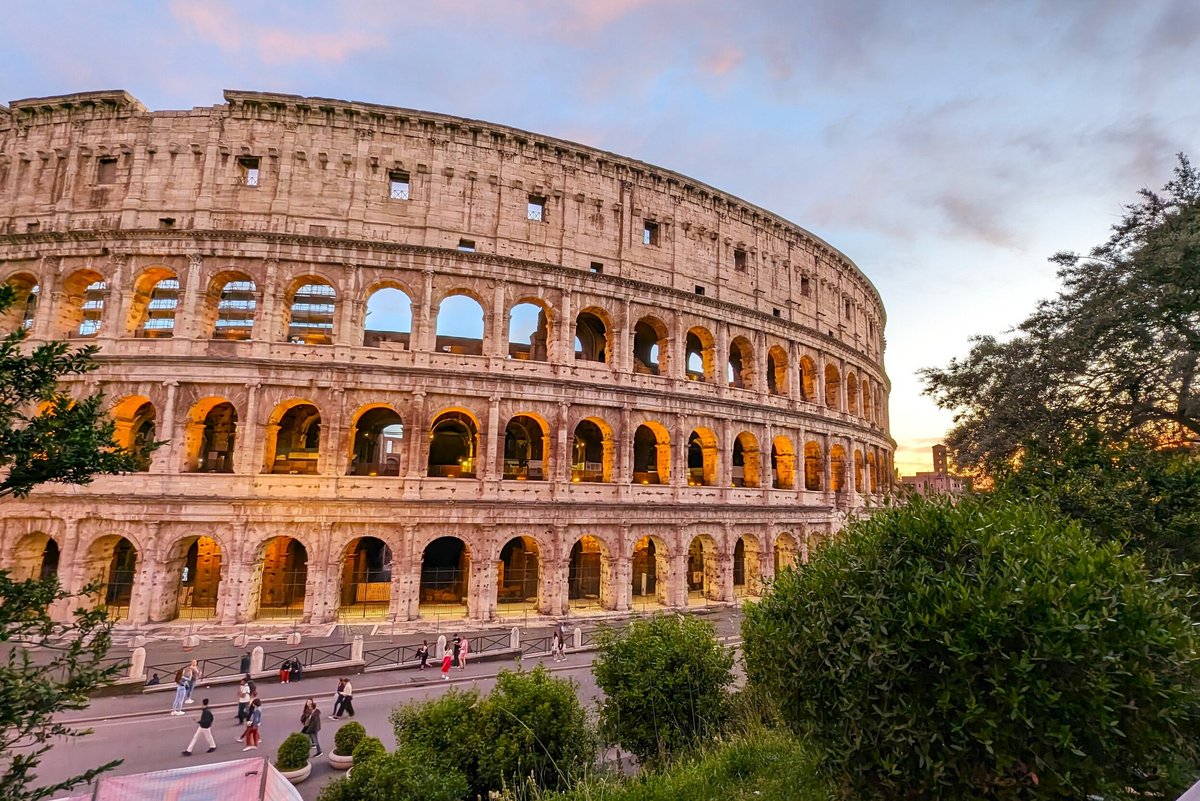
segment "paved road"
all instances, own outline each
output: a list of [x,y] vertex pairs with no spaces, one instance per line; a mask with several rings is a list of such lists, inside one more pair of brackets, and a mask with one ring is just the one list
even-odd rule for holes
[[[60,742],[46,756],[39,772],[42,782],[50,782],[118,757],[126,760],[113,773],[126,774],[242,758],[241,744],[234,742],[240,730],[236,722],[236,688],[228,686],[200,687],[195,692],[196,703],[187,707],[187,716],[170,716],[171,692],[95,699],[88,709],[62,717],[93,729],[93,735]],[[388,715],[395,706],[438,697],[450,687],[490,690],[499,669],[514,667],[512,662],[478,662],[464,671],[452,670],[452,680],[444,683],[433,669],[424,673],[411,669],[362,674],[353,678],[357,718],[371,735],[380,737],[389,749],[396,747]],[[313,697],[326,716],[321,734],[323,748],[330,750],[338,722],[328,720],[336,679],[314,678],[286,685],[263,683],[258,688],[265,705],[261,749],[245,754],[273,756],[285,736],[299,729],[299,717],[305,697]],[[592,651],[570,654],[564,663],[555,663],[547,657],[543,663],[557,675],[575,680],[584,706],[592,709],[599,694],[591,672]],[[213,729],[219,749],[208,755],[201,744],[190,758],[180,755],[196,728],[201,697],[209,697],[217,719]],[[312,776],[298,787],[305,799],[312,800],[327,781],[341,773],[330,769],[325,759],[314,760]],[[722,637],[736,635],[741,614],[730,611],[710,618]],[[528,669],[544,660],[527,657],[521,663]]]

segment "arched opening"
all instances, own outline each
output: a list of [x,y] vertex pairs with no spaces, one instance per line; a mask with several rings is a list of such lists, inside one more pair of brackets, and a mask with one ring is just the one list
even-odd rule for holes
[[571,478],[572,482],[611,482],[612,447],[611,432],[602,422],[594,419],[585,419],[576,426],[573,437]]
[[753,349],[751,343],[744,337],[739,336],[733,339],[730,345],[727,367],[727,385],[736,388],[751,388],[753,384]]
[[846,482],[846,456],[845,449],[840,445],[833,445],[830,450],[830,490],[836,493],[843,492],[847,489]]
[[798,559],[799,551],[795,537],[791,534],[784,532],[776,537],[773,549],[775,574],[777,574],[783,569],[796,567],[799,563]]
[[778,489],[795,489],[795,455],[792,443],[787,437],[780,436],[775,438],[772,447],[772,464],[773,488]]
[[780,346],[774,346],[769,349],[767,360],[767,375],[768,391],[770,395],[788,396],[788,360],[786,352]]
[[521,608],[534,611],[538,609],[539,591],[540,553],[536,541],[527,536],[520,536],[509,540],[502,548],[497,566],[497,604],[503,604],[510,608]]
[[83,584],[99,587],[98,606],[105,608],[110,620],[117,621],[128,618],[138,563],[138,553],[131,541],[119,535],[108,535],[95,540],[88,549],[83,568]]
[[57,576],[60,556],[60,552],[57,542],[46,533],[38,532],[24,535],[13,548],[10,561],[12,578],[17,580],[34,579],[45,579]]
[[152,403],[144,397],[136,396],[124,400],[113,409],[112,416],[115,426],[114,439],[119,446],[135,451],[138,455],[137,468],[138,472],[148,472],[151,460],[148,448],[155,442],[156,430],[156,411]]
[[867,379],[863,379],[861,385],[861,391],[862,413],[864,418],[869,422],[874,422],[873,406],[869,382]]
[[836,410],[841,408],[841,383],[839,370],[835,365],[827,364],[825,370],[825,399],[827,407]]
[[464,617],[468,615],[467,604],[470,570],[470,551],[464,540],[451,536],[444,536],[434,540],[425,547],[422,558],[419,591],[419,606],[418,613],[420,617]]
[[503,479],[508,480],[544,480],[544,454],[548,446],[548,435],[546,429],[540,420],[528,415],[519,415],[512,418],[507,424],[505,434]]
[[815,403],[817,399],[816,369],[813,360],[807,356],[802,356],[799,362],[801,374],[801,391],[802,399],[811,403]]
[[761,593],[760,566],[760,558],[758,540],[753,537],[744,535],[739,537],[735,545],[733,557],[733,574],[734,592],[736,597],[757,596]]
[[862,451],[855,448],[853,457],[854,463],[854,487],[856,491],[861,493],[865,491],[864,476],[864,461]]
[[173,590],[154,597],[151,603],[164,605],[152,616],[152,620],[163,621],[174,619],[210,619],[216,617],[221,577],[222,551],[216,540],[207,536],[194,536],[181,539],[173,545],[167,557],[166,574],[173,578]]
[[331,285],[318,279],[305,279],[289,297],[287,305],[287,326],[286,339],[288,343],[314,345],[330,345],[334,343],[335,322],[337,307],[337,293]]
[[874,451],[869,451],[867,455],[868,471],[869,487],[871,493],[876,493],[878,485],[878,466]]
[[341,595],[339,605],[339,617],[363,618],[368,617],[384,617],[388,614],[392,581],[392,551],[383,541],[375,537],[365,536],[352,540],[344,550],[341,577]]
[[607,327],[602,319],[596,313],[584,311],[577,316],[575,334],[575,359],[581,361],[607,363]]
[[816,442],[811,441],[806,443],[804,447],[805,467],[805,489],[812,491],[821,490],[823,481],[823,456],[820,444]]
[[476,478],[475,463],[478,440],[478,431],[476,423],[470,415],[459,411],[446,411],[437,416],[431,428],[428,464],[428,476],[442,478]]
[[439,353],[467,355],[482,355],[485,331],[483,307],[477,300],[465,294],[452,294],[442,299],[437,312],[435,350]]
[[297,403],[276,411],[274,425],[268,426],[267,445],[268,464],[266,472],[276,474],[317,475],[322,422],[320,412],[313,404]]
[[688,482],[690,486],[717,486],[717,465],[718,461],[717,442],[715,434],[707,429],[698,429],[692,431],[689,436],[687,448]]
[[0,331],[9,332],[19,329],[28,329],[32,328],[36,313],[40,290],[36,276],[26,273],[19,273],[8,278],[5,283],[14,289],[14,299],[12,304],[0,319]]
[[355,422],[351,438],[350,464],[348,470],[348,475],[369,476],[399,476],[404,442],[404,426],[400,415],[389,407],[375,407],[361,413]]
[[[268,540],[260,549],[256,581],[252,591],[257,590],[257,618],[265,619],[303,617],[308,576],[307,562],[308,556],[306,547],[296,539],[286,536],[277,536]],[[252,598],[251,608],[256,608]]]
[[700,535],[692,539],[688,550],[687,577],[689,605],[698,602],[702,603],[708,600],[718,600],[720,596],[720,584],[715,540],[706,535]]
[[634,329],[633,353],[634,359],[634,372],[640,374],[665,375],[668,369],[669,345],[666,326],[656,318],[646,317],[638,321]]
[[731,486],[738,487],[760,487],[760,454],[757,441],[754,435],[749,432],[743,432],[734,439],[732,455],[732,467]]
[[61,314],[60,325],[71,337],[88,338],[97,336],[102,327],[105,308],[109,292],[108,284],[100,274],[89,270],[76,272],[64,282],[65,300]]
[[133,294],[130,300],[129,321],[129,330],[135,337],[156,338],[169,338],[173,336],[180,291],[179,280],[173,271],[163,267],[155,267],[145,271],[135,281]]
[[604,542],[595,536],[586,535],[576,541],[570,552],[568,574],[568,606],[574,610],[611,608],[611,581],[608,550]]
[[687,333],[685,343],[685,375],[688,380],[715,383],[715,364],[714,341],[711,334],[705,329],[700,327],[693,327]]
[[631,566],[632,582],[632,597],[633,605],[643,607],[654,605],[669,606],[669,555],[667,550],[657,538],[652,536],[646,536],[637,540],[633,549]]
[[648,422],[638,426],[635,432],[633,442],[633,463],[632,480],[634,484],[670,484],[671,443],[667,428],[658,423]]
[[207,303],[216,302],[207,318],[213,321],[212,337],[219,340],[246,341],[252,339],[255,313],[257,304],[257,288],[255,282],[246,275],[234,272],[221,274],[213,280]]
[[849,414],[857,416],[859,414],[858,397],[858,381],[856,375],[851,371],[847,377],[846,382],[847,404],[847,410]]
[[412,306],[410,297],[401,289],[389,286],[378,289],[367,298],[364,326],[364,344],[367,347],[399,349],[410,349]]
[[537,303],[523,302],[513,306],[509,313],[508,352],[509,358],[545,362],[548,358],[549,335],[547,310]]
[[189,470],[194,472],[215,473],[232,473],[234,469],[234,459],[237,425],[237,415],[233,404],[219,398],[213,398],[197,404],[190,413],[187,433],[185,438]]

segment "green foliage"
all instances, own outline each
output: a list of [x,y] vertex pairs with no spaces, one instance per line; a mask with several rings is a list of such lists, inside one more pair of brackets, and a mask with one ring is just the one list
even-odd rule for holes
[[727,718],[728,706],[727,687],[732,683],[733,656],[716,640],[712,625],[697,618],[679,615],[664,615],[632,623],[624,632],[611,629],[600,632],[600,650],[593,666],[594,677],[605,695],[600,704],[600,731],[607,741],[619,745],[643,761],[662,759],[697,742],[700,738],[717,733]]
[[591,765],[595,754],[595,740],[587,725],[586,714],[577,697],[574,683],[554,677],[540,666],[531,672],[500,671],[495,688],[485,698],[474,690],[464,692],[452,690],[438,699],[397,708],[390,714],[400,751],[415,747],[433,755],[441,769],[453,768],[465,775],[471,793],[487,797],[488,792],[528,781],[538,787],[562,787]]
[[[25,497],[38,484],[49,482],[88,484],[94,475],[136,471],[157,444],[137,452],[116,447],[113,442],[114,424],[105,416],[103,395],[96,394],[76,399],[59,389],[59,382],[66,377],[80,375],[95,369],[96,346],[72,349],[68,342],[54,341],[38,345],[26,356],[21,347],[29,332],[20,328],[0,338],[0,476],[0,496]],[[12,306],[16,296],[12,285],[0,285],[0,315]]]
[[991,476],[1015,459],[1028,441],[1053,440],[1060,432],[1097,429],[1114,442],[1141,436],[1158,443],[1200,439],[1200,403],[1198,397],[1200,354],[1200,175],[1181,154],[1173,179],[1164,186],[1164,196],[1142,189],[1139,202],[1129,206],[1107,242],[1093,248],[1087,256],[1063,252],[1053,257],[1063,287],[1055,298],[1041,302],[1010,338],[976,337],[967,358],[952,360],[947,367],[922,370],[926,390],[941,407],[955,411],[955,426],[947,438],[958,465]]
[[827,801],[829,795],[816,773],[812,758],[797,739],[780,730],[753,729],[729,739],[683,755],[656,769],[643,768],[637,775],[628,777],[619,775],[590,777],[566,792],[538,795],[538,801],[712,801],[716,799],[745,799],[755,801]]
[[355,748],[366,736],[366,731],[362,724],[354,721],[341,725],[334,736],[334,752],[343,756],[352,756]]
[[1175,589],[1150,577],[1138,557],[1123,555],[1116,544],[1097,544],[1077,525],[1036,506],[968,496],[956,504],[918,501],[853,524],[841,539],[820,550],[804,569],[782,571],[761,603],[748,607],[743,629],[748,679],[776,701],[786,722],[804,736],[820,767],[845,798],[965,800],[970,799],[1079,799],[1094,794],[1113,799],[1182,789],[1198,770],[1200,723],[1200,641]]
[[439,765],[434,756],[414,745],[389,754],[380,755],[354,764],[349,777],[336,780],[326,785],[318,795],[318,801],[459,801],[467,796],[468,786],[466,779],[459,771]]
[[[118,666],[102,663],[111,644],[110,625],[102,609],[77,609],[70,623],[55,623],[48,612],[55,603],[69,598],[54,578],[20,581],[0,569],[0,640],[7,654],[0,666],[0,798],[4,801],[33,801],[60,795],[121,763],[119,759],[58,783],[41,788],[35,786],[37,769],[42,757],[57,740],[91,733],[56,721],[62,712],[86,708],[89,693],[117,678]],[[46,643],[54,647],[36,652],[30,650]]]
[[301,733],[292,733],[282,742],[278,748],[275,766],[282,771],[293,771],[301,769],[308,763],[308,757],[311,747],[311,742],[307,736]]
[[364,737],[354,749],[352,755],[353,765],[357,765],[367,760],[384,755],[388,752],[381,740],[377,737]]

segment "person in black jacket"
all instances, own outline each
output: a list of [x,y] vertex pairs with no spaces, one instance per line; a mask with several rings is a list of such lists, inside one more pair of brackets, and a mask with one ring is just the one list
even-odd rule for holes
[[199,720],[199,725],[187,747],[182,753],[185,756],[191,756],[193,748],[200,737],[203,734],[209,746],[206,753],[210,753],[216,750],[216,745],[211,730],[214,720],[213,714],[209,707],[209,699],[203,698],[201,713]]
[[312,746],[316,752],[315,756],[320,756],[323,752],[320,745],[318,737],[321,726],[321,713],[314,700],[310,698],[306,702],[301,718],[302,727],[301,732],[309,737]]

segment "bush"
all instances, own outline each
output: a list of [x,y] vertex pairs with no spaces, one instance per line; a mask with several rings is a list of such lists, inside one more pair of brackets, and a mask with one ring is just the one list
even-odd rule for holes
[[666,615],[633,622],[625,631],[603,630],[599,638],[600,650],[592,668],[597,683],[606,695],[600,703],[600,733],[644,761],[660,759],[696,743],[699,738],[717,732],[725,721],[728,709],[727,688],[732,681],[733,656],[716,640],[712,625],[697,618],[678,615]]
[[356,761],[350,776],[327,784],[318,795],[318,801],[459,801],[467,796],[469,788],[466,779],[459,771],[441,766],[431,770],[431,765],[437,765],[435,757],[416,746],[411,746],[395,752],[383,754],[360,763]]
[[376,737],[364,737],[354,749],[352,754],[353,762],[352,764],[356,766],[365,761],[387,753],[386,749],[381,740]]
[[1174,589],[1150,579],[1139,558],[1121,555],[1117,544],[1097,545],[1078,526],[1032,506],[966,497],[957,503],[916,501],[851,525],[840,540],[821,550],[804,569],[782,571],[762,603],[748,607],[743,628],[748,679],[777,702],[785,720],[803,736],[821,767],[845,796],[890,799],[1077,799],[1097,794],[1109,799],[1164,792],[1173,799],[1195,774],[1200,723],[1200,643]]
[[441,697],[427,702],[411,704],[393,709],[389,717],[394,729],[397,744],[400,749],[415,747],[434,756],[438,764],[447,768],[453,768],[462,773],[472,788],[481,787],[479,761],[486,748],[480,716],[481,697],[477,690],[463,691],[452,689]]
[[363,725],[357,722],[350,722],[341,726],[335,734],[334,743],[334,752],[342,756],[351,756],[357,746],[367,734]]
[[299,733],[292,733],[280,745],[277,752],[276,767],[282,771],[293,771],[301,769],[307,764],[312,743],[306,735]]

